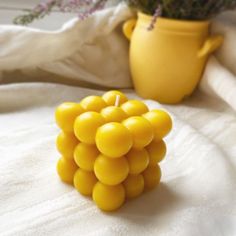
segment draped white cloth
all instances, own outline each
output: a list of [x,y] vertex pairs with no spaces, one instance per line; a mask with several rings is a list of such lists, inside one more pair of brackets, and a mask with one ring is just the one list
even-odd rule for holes
[[[118,211],[111,214],[106,214],[97,209],[93,202],[77,193],[75,189],[60,182],[55,169],[56,163],[59,156],[55,148],[55,140],[58,130],[54,121],[54,109],[60,103],[66,101],[78,101],[85,96],[103,93],[97,88],[103,87],[131,88],[128,64],[128,43],[121,33],[121,23],[133,15],[126,6],[121,4],[115,8],[102,11],[81,22],[75,19],[67,23],[58,31],[50,32],[28,28],[12,26],[0,26],[0,71],[2,82],[0,91],[0,235],[99,235],[103,236],[122,235],[167,235],[196,236],[200,235],[229,236],[236,235],[236,146],[236,91],[235,70],[236,49],[234,45],[236,40],[235,14],[227,14],[214,21],[212,31],[225,34],[225,43],[216,56],[210,59],[199,88],[191,97],[180,105],[170,106],[162,105],[150,100],[145,101],[150,109],[163,107],[173,116],[174,128],[166,140],[168,147],[167,157],[161,164],[163,175],[160,187],[130,202]],[[56,83],[20,83],[6,84],[10,82],[36,81],[55,81]],[[61,82],[79,85],[89,85],[92,89],[57,84]],[[135,92],[130,89],[125,91],[130,98],[136,97]]]

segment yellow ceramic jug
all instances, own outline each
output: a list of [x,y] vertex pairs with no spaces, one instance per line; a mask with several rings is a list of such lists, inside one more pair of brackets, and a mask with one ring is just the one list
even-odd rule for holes
[[196,87],[202,75],[209,55],[217,49],[222,44],[223,36],[209,36],[209,21],[190,21],[176,20],[164,18],[158,18],[153,29],[148,31],[148,29],[152,20],[151,16],[139,12],[138,20],[132,19],[126,22],[122,28],[126,37],[131,40],[130,51],[130,64],[131,72],[135,88],[138,94],[145,98],[154,99],[162,103],[168,103],[173,104],[181,101],[192,93]]

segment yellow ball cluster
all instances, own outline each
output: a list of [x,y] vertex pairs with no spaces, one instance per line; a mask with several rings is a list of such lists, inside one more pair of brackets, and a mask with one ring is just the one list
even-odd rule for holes
[[85,98],[79,103],[62,103],[56,110],[55,116],[57,124],[62,130],[57,139],[57,148],[62,157],[58,162],[57,167],[57,171],[62,181],[74,185],[77,190],[82,194],[86,196],[92,196],[93,200],[101,210],[108,211],[114,211],[123,205],[126,199],[131,199],[136,197],[144,192],[152,189],[159,184],[161,176],[161,170],[158,164],[165,157],[166,151],[166,146],[163,139],[170,131],[172,127],[172,121],[169,115],[163,110],[155,110],[149,111],[147,106],[143,102],[136,100],[128,100],[124,94],[118,91],[109,91],[101,97],[97,96],[90,96]]

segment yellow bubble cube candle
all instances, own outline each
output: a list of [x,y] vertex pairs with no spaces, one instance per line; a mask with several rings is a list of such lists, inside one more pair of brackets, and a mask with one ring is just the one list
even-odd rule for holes
[[172,120],[168,113],[162,110],[155,110],[149,111],[148,107],[142,102],[137,100],[128,100],[126,96],[119,91],[110,91],[101,96],[89,96],[85,98],[79,103],[75,103],[69,102],[61,104],[56,110],[55,114],[56,122],[61,130],[56,142],[58,151],[61,156],[57,165],[57,171],[62,181],[73,185],[82,195],[91,196],[96,204],[101,210],[108,211],[113,211],[122,206],[127,199],[132,199],[141,195],[144,191],[148,191],[154,188],[160,183],[161,175],[161,170],[159,164],[164,158],[166,154],[166,145],[163,139],[172,129]]

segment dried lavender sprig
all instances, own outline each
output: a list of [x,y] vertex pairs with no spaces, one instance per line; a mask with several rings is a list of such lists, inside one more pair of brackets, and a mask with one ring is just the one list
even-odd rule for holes
[[60,11],[65,12],[72,12],[77,13],[80,19],[83,19],[87,17],[96,11],[104,8],[105,4],[110,0],[95,0],[97,1],[91,0],[48,0],[46,1],[41,1],[34,9],[30,10],[26,10],[28,13],[24,15],[19,16],[14,19],[14,24],[19,24],[26,25],[32,22],[36,19],[38,19],[42,18],[46,15],[47,15],[51,12],[53,8],[58,7]]
[[86,6],[88,7],[85,7],[84,11],[80,11],[78,14],[78,17],[83,20],[84,19],[85,19],[89,16],[95,12],[104,8],[107,2],[107,0],[97,0],[92,6],[88,5]]
[[55,6],[61,7],[62,1],[63,0],[47,0],[49,1],[41,2],[33,9],[31,10],[26,10],[28,13],[24,15],[21,15],[15,18],[13,22],[16,24],[26,25],[32,22],[33,20],[43,18],[44,16],[49,14]]
[[81,10],[84,9],[88,8],[92,6],[94,2],[93,0],[70,0],[66,1],[63,1],[63,3],[60,9],[64,12],[76,12]]
[[154,29],[156,22],[159,16],[160,17],[162,14],[162,7],[163,6],[159,5],[156,10],[153,16],[150,26],[148,28],[149,31]]

